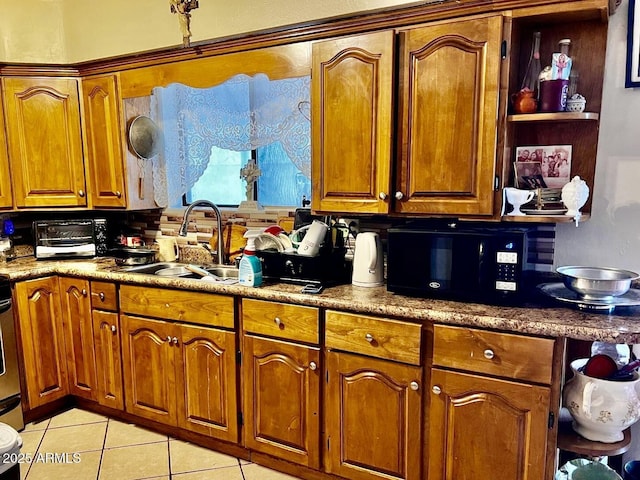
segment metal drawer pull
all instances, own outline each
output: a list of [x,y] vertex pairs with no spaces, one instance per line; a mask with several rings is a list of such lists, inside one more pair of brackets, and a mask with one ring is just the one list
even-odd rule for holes
[[366,341],[370,343],[372,343],[374,340],[374,336],[369,333],[368,332],[365,336]]
[[410,384],[410,389],[414,391],[417,391],[419,389],[419,385],[418,382],[414,381],[413,380]]
[[111,327],[111,331],[115,333],[117,329],[115,325],[112,325]]
[[280,318],[279,317],[275,317],[274,321],[277,326],[280,327],[282,322]]
[[309,365],[309,369],[313,371],[315,371],[317,368],[317,364],[315,362],[311,361]]
[[433,393],[438,395],[441,394],[441,388],[439,386],[435,385],[432,387],[432,391]]
[[491,349],[487,349],[483,352],[485,358],[490,360],[494,358],[495,354],[494,353]]
[[105,299],[105,294],[102,292],[100,292],[99,295],[99,299],[102,301],[106,300]]

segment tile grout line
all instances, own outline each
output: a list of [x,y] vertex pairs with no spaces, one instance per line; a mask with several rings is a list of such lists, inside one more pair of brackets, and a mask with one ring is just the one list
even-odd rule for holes
[[100,454],[100,459],[98,465],[98,470],[96,476],[96,480],[100,480],[100,475],[105,448],[106,446],[106,441],[109,429],[109,424],[111,420],[109,417],[105,417],[107,418],[107,425],[105,430],[102,448]]

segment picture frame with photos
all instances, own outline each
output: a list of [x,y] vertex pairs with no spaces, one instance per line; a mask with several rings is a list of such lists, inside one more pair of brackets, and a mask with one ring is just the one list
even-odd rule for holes
[[[520,146],[516,148],[515,172],[516,186],[519,188],[525,188],[529,189],[538,188],[560,188],[570,181],[571,175],[571,169],[572,145],[537,145],[535,146]],[[539,164],[539,170],[535,168],[535,164]]]

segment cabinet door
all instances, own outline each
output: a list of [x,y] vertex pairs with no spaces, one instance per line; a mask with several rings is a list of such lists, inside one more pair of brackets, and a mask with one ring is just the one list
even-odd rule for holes
[[244,341],[243,361],[245,438],[245,447],[316,469],[320,466],[320,429],[319,418],[320,388],[319,349],[285,342],[246,335]]
[[327,365],[327,377],[325,423],[327,446],[325,465],[327,472],[355,480],[389,479],[421,480],[421,390],[422,368],[345,353],[328,352],[326,357]]
[[115,409],[124,410],[124,405],[121,349],[121,340],[118,313],[95,310],[92,313],[97,376],[96,381],[96,396],[98,403]]
[[[473,480],[481,478],[496,478],[497,471],[501,480],[538,480],[550,477],[545,475],[547,433],[550,393],[549,388],[436,369],[432,373],[431,386],[429,454],[429,480]],[[491,445],[488,449],[488,438]]]
[[80,122],[79,98],[77,80],[68,78],[2,78],[5,95],[4,99],[7,124],[7,137],[11,167],[11,175],[16,207],[87,206]]
[[177,333],[175,327],[170,323],[125,315],[121,316],[123,352],[123,367],[125,391],[125,408],[127,412],[166,424],[177,425],[176,409],[176,381],[175,362],[179,357],[177,353],[178,349],[173,340]]
[[85,120],[86,142],[87,179],[92,202],[94,208],[109,207],[126,207],[123,149],[121,139],[121,116],[119,106],[119,93],[116,74],[82,79]]
[[11,208],[13,204],[10,171],[7,149],[4,119],[2,101],[2,93],[0,90],[0,208]]
[[55,276],[20,282],[15,285],[15,298],[18,310],[20,339],[24,368],[23,373],[26,385],[29,408],[34,408],[68,395],[67,375],[58,280]]
[[389,192],[393,125],[392,112],[394,32],[386,31],[318,42],[314,42],[312,54],[312,169],[313,181],[312,206],[313,210],[367,213],[388,213],[390,200],[385,200]]
[[497,118],[502,34],[502,17],[496,16],[463,21],[447,22],[400,32],[400,76],[399,102],[400,158],[397,164],[397,194],[394,210],[401,213],[419,213],[473,215],[491,215],[493,211],[493,195],[495,174]]
[[181,344],[178,368],[182,378],[178,391],[178,426],[190,430],[234,443],[238,443],[238,425],[236,389],[235,333],[220,330],[184,325],[180,325]]
[[84,279],[60,277],[59,282],[62,311],[62,317],[69,387],[70,393],[85,398],[95,400],[96,371],[93,336],[93,324],[91,314],[91,304],[89,294],[89,281]]

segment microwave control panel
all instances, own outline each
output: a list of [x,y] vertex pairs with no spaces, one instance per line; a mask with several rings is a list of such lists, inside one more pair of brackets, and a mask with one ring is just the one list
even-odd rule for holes
[[516,291],[519,271],[518,253],[513,251],[498,251],[496,259],[497,267],[497,273],[495,285],[496,290],[509,291]]

